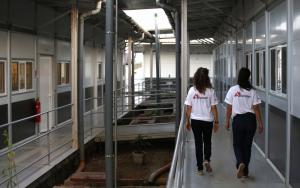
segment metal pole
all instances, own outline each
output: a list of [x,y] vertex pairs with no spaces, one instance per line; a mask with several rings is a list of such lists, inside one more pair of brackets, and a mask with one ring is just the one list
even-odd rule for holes
[[134,74],[134,43],[132,40],[131,47],[132,45],[131,50],[132,53],[130,54],[132,55],[131,60],[131,74],[132,72],[131,77],[131,86],[132,90],[131,91],[132,99],[131,103],[132,101],[132,109],[134,109],[135,105],[135,97],[134,92],[135,94],[135,89]]
[[176,118],[175,135],[177,135],[180,123],[181,113],[181,69],[180,71],[181,67],[181,43],[180,45],[181,37],[180,20],[180,16],[177,10],[175,13],[175,28],[176,46]]
[[[117,187],[117,125],[118,111],[117,104],[118,106],[117,98],[118,100],[117,95],[118,90],[117,87],[117,75],[118,49],[118,0],[116,0],[115,9],[116,14],[115,17],[115,71],[114,69],[115,77],[115,116],[114,133],[114,147],[115,157],[115,161],[114,166],[115,164],[114,175],[114,184],[115,188]],[[120,77],[121,79],[121,74]],[[121,67],[120,68],[121,70]]]
[[50,133],[49,118],[49,112],[47,112],[47,145],[48,159],[48,166],[50,163],[50,159],[51,161],[50,154],[51,150],[50,145]]
[[84,110],[84,102],[85,104],[84,95],[84,88],[83,84],[84,74],[84,64],[83,60],[84,42],[84,19],[81,15],[79,21],[79,28],[78,39],[79,43],[78,50],[78,70],[78,77],[77,82],[78,86],[77,90],[78,100],[77,98],[78,107],[77,105],[78,121],[78,140],[80,155],[80,160],[84,162],[84,116],[83,118]]
[[12,82],[11,65],[11,31],[8,31],[7,40],[7,73],[8,77],[7,81],[8,99],[8,123],[10,123],[8,127],[8,141],[9,145],[12,145],[12,123],[11,125],[12,119]]
[[150,48],[150,91],[151,91],[153,87],[152,87],[153,73],[153,52],[152,45],[153,45],[151,41]]
[[113,113],[112,111],[113,107],[113,45],[114,41],[113,20],[113,0],[106,0],[106,21],[105,52],[105,57],[106,61],[105,68],[105,83],[106,87],[105,96],[105,113],[104,111],[105,117],[105,161],[106,183],[106,188],[113,188],[114,181],[113,180],[113,157],[114,159],[113,152],[113,141],[112,143],[113,137],[112,121]]
[[157,95],[156,99],[158,104],[160,103],[160,98],[159,94],[160,86],[160,69],[159,71],[160,63],[160,50],[159,37],[157,18],[157,14],[155,14],[155,35],[156,51],[156,88],[157,92],[156,90]]

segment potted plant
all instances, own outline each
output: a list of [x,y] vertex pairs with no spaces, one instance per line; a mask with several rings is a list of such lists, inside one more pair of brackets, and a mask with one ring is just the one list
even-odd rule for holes
[[133,158],[133,162],[136,164],[144,164],[145,162],[145,153],[144,148],[150,146],[150,143],[144,139],[144,137],[140,135],[138,135],[134,142],[135,149],[132,153]]

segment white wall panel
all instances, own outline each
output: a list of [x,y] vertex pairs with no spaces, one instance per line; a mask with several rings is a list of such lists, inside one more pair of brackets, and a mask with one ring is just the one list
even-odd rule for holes
[[71,61],[71,47],[69,42],[61,41],[57,41],[57,59],[60,61]]
[[300,69],[300,61],[299,63],[300,55],[300,41],[298,40],[293,42],[293,46],[292,50],[293,59],[292,78],[292,85],[291,83],[292,89],[292,111],[291,113],[297,117],[300,118],[300,94],[299,96],[300,90],[300,73],[299,75]]
[[265,20],[265,16],[263,16],[258,19],[257,18],[256,25],[256,35],[255,46],[256,48],[260,48],[265,46],[266,30]]
[[12,53],[11,51],[12,58],[27,58],[34,59],[35,57],[35,37],[31,35],[24,34],[18,33],[12,33],[12,38],[11,45]]
[[300,1],[298,0],[294,0],[293,13],[293,39],[296,40],[300,40]]
[[89,87],[93,86],[94,82],[94,70],[97,69],[97,54],[96,49],[89,47],[85,47],[84,54],[84,85],[85,87]]
[[270,43],[272,46],[272,44],[284,41],[288,40],[287,39],[287,4],[285,0],[284,2],[275,7],[274,9],[270,11]]
[[53,39],[43,38],[39,38],[38,41],[38,53],[41,54],[54,55],[54,41]]
[[7,56],[7,32],[0,31],[0,57],[2,58],[6,58]]

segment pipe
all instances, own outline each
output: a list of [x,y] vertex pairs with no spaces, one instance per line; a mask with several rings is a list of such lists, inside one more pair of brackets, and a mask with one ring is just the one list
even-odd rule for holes
[[181,28],[179,11],[175,8],[167,4],[160,2],[160,0],[156,0],[156,4],[164,9],[174,12],[175,16],[175,27],[176,47],[176,102],[176,117],[175,130],[176,134],[174,135],[177,135],[180,123],[181,111]]
[[78,50],[78,57],[77,61],[78,67],[77,71],[78,75],[77,83],[78,85],[77,95],[78,95],[77,101],[78,107],[77,105],[78,127],[78,141],[80,153],[80,163],[79,167],[76,171],[80,171],[84,168],[85,164],[84,145],[84,110],[85,102],[84,97],[85,99],[84,90],[84,86],[83,82],[84,78],[84,62],[83,58],[84,44],[84,22],[86,18],[92,15],[100,13],[102,1],[99,1],[95,10],[90,11],[82,14],[81,13],[79,21],[78,38],[79,43]]
[[151,174],[148,179],[148,183],[151,185],[153,185],[156,179],[164,173],[170,169],[171,165],[171,163],[168,163],[168,164],[160,168],[152,173]]
[[[115,108],[114,127],[114,152],[115,156],[114,163],[114,187],[116,188],[117,186],[117,152],[118,150],[117,145],[118,147],[117,140],[117,125],[118,111],[117,104],[118,106],[117,99],[117,90],[118,92],[117,85],[117,74],[118,56],[118,0],[115,0],[115,64],[114,71],[114,76],[115,84],[114,82],[115,96],[115,103],[114,110]],[[120,67],[121,69],[121,66]]]
[[177,12],[177,10],[173,7],[165,3],[160,2],[160,0],[156,0],[156,4],[162,8],[163,8],[166,14],[173,29],[175,30],[176,25],[175,24],[177,23],[175,23],[173,18],[171,12]]
[[132,110],[134,110],[135,104],[135,94],[134,96],[135,90],[134,75],[134,62],[135,64],[134,55],[134,41],[132,41],[131,46],[131,53],[132,51],[131,56],[131,79],[130,77],[131,81],[131,88],[132,88],[131,92],[132,98],[131,100]]
[[106,188],[113,188],[114,181],[113,178],[114,172],[113,166],[114,162],[113,147],[113,134],[112,136],[113,130],[112,126],[113,122],[112,120],[113,114],[112,110],[113,108],[113,102],[112,98],[113,94],[113,54],[114,32],[114,27],[113,22],[114,14],[113,16],[114,0],[106,0],[106,24],[105,28],[106,32],[105,41],[105,82],[106,86],[105,99],[105,103],[104,107],[105,111],[104,115],[105,123],[105,162],[106,184]]

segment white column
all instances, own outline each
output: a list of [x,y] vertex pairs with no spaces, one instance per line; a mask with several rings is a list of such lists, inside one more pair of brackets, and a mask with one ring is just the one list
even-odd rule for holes
[[[131,85],[132,67],[131,69],[132,63],[132,39],[133,38],[129,37],[128,42],[128,51],[127,58],[128,70],[127,68],[128,72],[128,78],[127,78],[129,96],[133,95],[132,94],[132,90],[133,92]],[[127,99],[128,101],[128,105],[132,104],[132,100],[131,97],[127,97],[126,101]]]
[[181,12],[181,40],[182,38],[181,45],[181,53],[182,51],[181,60],[181,67],[182,73],[181,71],[182,85],[182,92],[181,90],[182,96],[182,105],[186,96],[188,87],[189,79],[189,51],[188,31],[187,24],[187,0],[182,0],[181,3],[182,7]]
[[77,64],[78,41],[78,10],[76,6],[77,5],[73,5],[71,13],[71,68],[72,80],[71,87],[72,87],[71,91],[71,95],[72,111],[72,116],[71,118],[73,123],[72,126],[72,137],[73,141],[72,145],[74,149],[78,149],[78,125],[77,127],[78,122],[77,113],[78,115],[77,108],[77,97],[78,99],[77,92],[78,87],[77,84],[77,80],[78,78],[77,73],[78,69]]

